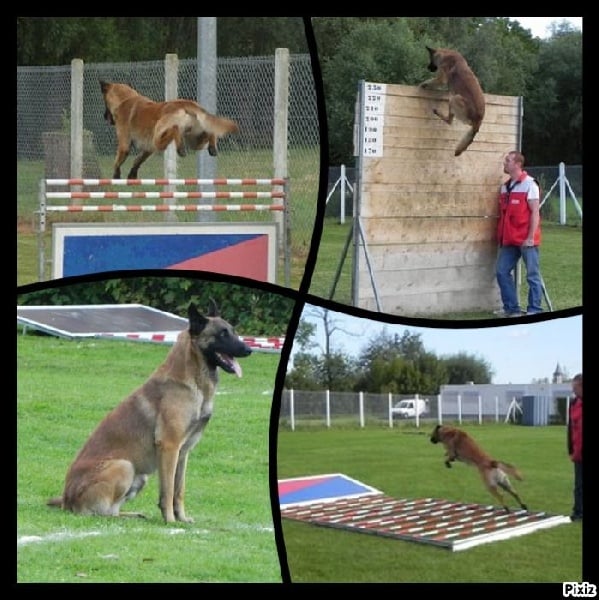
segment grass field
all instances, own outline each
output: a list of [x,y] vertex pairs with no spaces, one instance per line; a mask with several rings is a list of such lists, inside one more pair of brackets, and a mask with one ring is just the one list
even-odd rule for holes
[[202,439],[190,455],[187,480],[186,510],[196,523],[164,524],[158,507],[157,474],[151,476],[145,489],[123,509],[144,512],[146,519],[77,516],[45,505],[46,500],[61,493],[67,468],[90,433],[107,412],[144,381],[166,355],[170,346],[110,340],[71,341],[46,336],[17,334],[17,583],[114,583],[282,582],[274,534],[269,491],[269,421],[279,354],[256,352],[241,361],[244,376],[240,379],[221,372],[214,413]]
[[[582,227],[563,226],[548,222],[543,224],[543,240],[540,253],[541,271],[553,310],[582,306]],[[312,294],[347,304],[351,304],[351,297],[353,253],[353,241],[349,246],[345,256],[343,251],[351,230],[351,219],[341,225],[336,218],[326,217],[321,242],[310,288]],[[468,320],[493,317],[491,313],[457,313],[435,315],[436,318]],[[528,288],[524,277],[519,291],[521,300],[525,308]]]
[[[562,524],[515,538],[489,543],[458,552],[417,543],[334,529],[283,519],[282,523],[289,570],[292,582],[337,583],[558,583],[565,581],[582,581],[582,526],[580,522]],[[455,502],[493,503],[492,498],[484,488],[475,469],[457,462],[450,470],[443,465],[443,449],[429,442],[430,431],[408,426],[390,430],[385,428],[278,431],[278,479],[330,473],[342,473],[372,486],[394,498],[440,498]],[[564,426],[532,427],[488,424],[490,425],[463,425],[491,455],[517,465],[523,473],[524,481],[514,483],[530,510],[569,516],[572,503],[573,469],[566,452]]]

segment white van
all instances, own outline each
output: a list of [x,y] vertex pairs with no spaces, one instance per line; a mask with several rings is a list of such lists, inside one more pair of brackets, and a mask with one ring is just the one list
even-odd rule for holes
[[415,418],[418,414],[419,418],[423,414],[427,412],[428,409],[426,400],[415,398],[401,400],[394,405],[391,410],[393,418]]

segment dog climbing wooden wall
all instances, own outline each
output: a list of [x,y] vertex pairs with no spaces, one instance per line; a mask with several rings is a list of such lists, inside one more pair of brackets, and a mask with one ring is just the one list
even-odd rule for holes
[[503,178],[503,157],[509,150],[520,149],[522,98],[485,94],[486,114],[480,130],[471,146],[459,157],[454,156],[455,145],[469,127],[456,120],[449,126],[433,114],[433,107],[447,113],[447,93],[424,90],[414,86],[360,82],[356,113],[357,194],[355,203],[353,304],[364,309],[408,316],[442,317],[446,313],[492,311],[500,307],[499,294],[495,278],[497,194]]

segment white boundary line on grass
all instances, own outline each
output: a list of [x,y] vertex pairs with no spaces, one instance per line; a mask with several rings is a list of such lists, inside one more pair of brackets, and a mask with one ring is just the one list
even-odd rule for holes
[[[97,530],[76,532],[65,531],[55,532],[43,535],[24,535],[17,538],[17,547],[21,547],[38,543],[50,543],[74,540],[103,535],[113,535],[137,533],[146,533],[150,530],[144,528],[126,529],[119,527],[103,531],[95,531]],[[156,529],[151,529],[152,533],[157,532],[169,535],[188,534],[203,535],[213,533],[213,530],[207,529],[199,529],[170,528],[162,530]],[[240,524],[233,529],[250,529],[260,533],[274,533],[274,528],[266,526],[251,526],[244,524]]]

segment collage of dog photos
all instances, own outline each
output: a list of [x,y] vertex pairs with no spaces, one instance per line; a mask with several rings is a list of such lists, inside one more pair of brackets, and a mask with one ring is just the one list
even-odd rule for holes
[[411,585],[538,584],[563,597],[596,596],[597,582],[590,564],[590,487],[583,479],[582,17],[17,17],[17,213],[16,592],[37,584],[383,584]]

